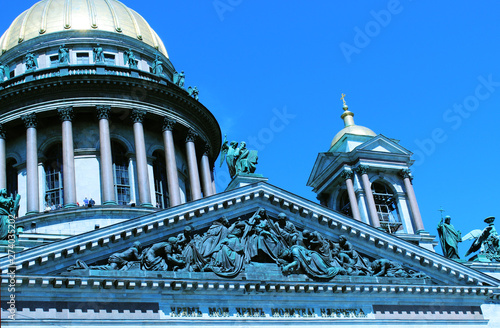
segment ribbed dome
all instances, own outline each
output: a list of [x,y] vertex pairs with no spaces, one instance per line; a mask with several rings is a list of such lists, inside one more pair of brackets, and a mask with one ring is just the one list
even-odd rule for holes
[[71,30],[86,31],[106,31],[120,34],[140,40],[156,49],[168,57],[168,55],[163,43],[156,33],[140,15],[117,0],[42,0],[16,18],[9,28],[3,35],[0,41],[2,53],[25,41],[47,34]]

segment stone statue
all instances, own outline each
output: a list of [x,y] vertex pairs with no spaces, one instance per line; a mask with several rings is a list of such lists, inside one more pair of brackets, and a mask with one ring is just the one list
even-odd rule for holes
[[159,76],[162,76],[163,74],[163,62],[161,58],[157,53],[155,56],[155,59],[152,65],[153,73]]
[[[130,264],[133,262],[141,261],[142,257],[141,253],[142,247],[139,241],[134,242],[132,247],[123,252],[119,253],[112,254],[108,259],[108,264],[99,266],[91,266],[90,269],[99,270],[120,270],[124,271],[128,269]],[[84,269],[86,265],[82,265],[77,262],[77,269]]]
[[69,62],[69,49],[65,47],[65,44],[64,44],[59,47],[58,55],[58,59],[60,64],[68,64]]
[[96,46],[93,50],[93,57],[94,63],[104,63],[104,57],[103,48],[99,45],[101,44],[97,44],[97,48]]
[[0,63],[0,83],[4,82],[5,80],[9,78],[9,71],[7,66]]
[[9,233],[13,233],[9,229],[10,222],[15,223],[11,221],[13,221],[17,215],[17,212],[19,208],[20,195],[19,194],[14,198],[7,196],[7,190],[4,188],[0,190],[0,240],[8,240]]
[[199,98],[199,91],[197,87],[196,86],[193,88],[190,86],[188,89],[188,91],[189,95],[193,97],[196,100],[200,99]]
[[175,72],[173,78],[173,83],[177,85],[182,88],[184,87],[185,80],[185,76],[184,71],[181,71],[181,73]]
[[479,254],[468,260],[477,260],[487,262],[491,261],[500,262],[500,237],[497,232],[494,223],[495,217],[488,217],[483,221],[489,225],[482,230],[474,230],[467,234],[462,240],[466,240],[476,238],[465,255],[466,257],[471,254],[479,250],[480,250]]
[[461,232],[456,230],[451,223],[451,216],[446,216],[443,223],[443,219],[442,218],[437,228],[443,253],[446,258],[453,259],[460,259],[458,251],[458,243],[462,241]]
[[124,62],[128,64],[130,68],[137,69],[137,62],[134,54],[132,50],[130,49],[124,52]]
[[27,53],[27,55],[25,57],[25,61],[26,69],[27,71],[31,70],[35,70],[38,66],[34,55],[33,53]]
[[251,174],[255,172],[258,161],[258,154],[256,150],[248,150],[246,147],[246,142],[242,141],[239,148],[237,141],[232,141],[228,143],[226,135],[224,141],[221,147],[221,158],[220,165],[221,167],[225,157],[231,178],[239,174]]

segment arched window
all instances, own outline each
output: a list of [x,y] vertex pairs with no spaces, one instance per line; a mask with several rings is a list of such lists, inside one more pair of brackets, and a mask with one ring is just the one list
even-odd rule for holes
[[164,152],[156,151],[152,154],[155,158],[153,162],[153,168],[155,188],[155,192],[156,206],[160,208],[167,208],[170,206],[167,186],[166,167]]
[[337,206],[338,211],[348,216],[352,217],[352,210],[350,202],[348,195],[347,190],[343,190],[339,192],[338,203],[338,208]]
[[397,205],[395,196],[391,189],[384,183],[377,181],[372,183],[372,190],[378,215],[380,221],[381,227],[389,233],[393,233],[401,229],[402,225],[401,220],[399,214],[397,210]]
[[45,153],[45,157],[46,159],[44,163],[45,177],[45,201],[46,205],[54,209],[63,205],[63,176],[62,153],[62,145],[59,143],[50,147]]
[[6,166],[7,190],[9,194],[17,194],[18,192],[18,171],[16,167],[14,166],[18,163],[15,159],[9,158],[6,162]]
[[118,205],[125,205],[129,204],[130,200],[130,188],[129,165],[129,160],[126,154],[126,149],[119,142],[112,141],[111,144],[112,151],[113,169],[114,178],[115,194]]

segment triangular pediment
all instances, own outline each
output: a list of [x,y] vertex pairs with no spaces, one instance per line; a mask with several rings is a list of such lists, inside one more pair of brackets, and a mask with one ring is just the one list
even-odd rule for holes
[[[384,259],[401,264],[404,268],[422,274],[416,281],[420,284],[434,284],[456,286],[486,285],[498,286],[498,280],[389,234],[266,183],[257,183],[165,210],[52,243],[23,251],[16,254],[17,276],[49,276],[58,275],[64,272],[78,260],[90,265],[104,263],[112,254],[123,252],[138,240],[144,247],[165,241],[170,237],[179,235],[187,224],[196,232],[203,233],[221,216],[226,216],[232,223],[238,220],[247,221],[260,209],[264,209],[269,217],[275,219],[281,211],[288,216],[290,222],[301,232],[307,230],[321,234],[325,238],[337,243],[340,235],[344,235],[358,253],[370,260]],[[283,274],[278,264],[270,262],[266,272],[274,279],[286,281],[291,279],[309,281],[316,277],[305,274]],[[248,275],[258,275],[259,270],[243,270],[242,275],[229,278],[217,276],[210,272],[188,272],[190,279],[196,279],[197,275],[202,279],[243,280],[248,279]],[[383,282],[384,277],[359,276],[352,277],[340,274],[326,280],[337,281],[357,281],[370,284]],[[391,277],[391,284],[408,284],[412,278],[403,278]],[[5,257],[0,260],[1,268],[9,267],[9,259]],[[134,272],[124,272],[128,277],[134,276]],[[114,272],[114,276],[120,276],[121,272]],[[181,273],[172,272],[173,275],[182,276]],[[3,274],[7,274],[7,269],[3,269]],[[140,273],[141,278],[148,274]],[[263,268],[260,264],[255,268]]]
[[394,141],[382,135],[378,135],[374,137],[361,145],[357,147],[355,151],[360,152],[373,152],[388,153],[400,155],[404,155],[411,156],[412,153]]

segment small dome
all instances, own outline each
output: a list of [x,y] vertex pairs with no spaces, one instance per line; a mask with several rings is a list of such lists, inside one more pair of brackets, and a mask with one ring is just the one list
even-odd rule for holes
[[167,57],[168,55],[163,42],[151,28],[144,18],[117,0],[42,0],[37,3],[17,17],[0,39],[0,46],[3,53],[23,42],[47,34],[72,30],[87,32],[88,31],[106,31],[128,36],[141,41],[155,48]]
[[357,135],[362,136],[368,136],[373,137],[377,135],[370,129],[363,126],[355,125],[353,117],[355,114],[348,110],[348,106],[344,103],[343,109],[344,113],[340,116],[344,121],[345,127],[340,131],[336,134],[331,143],[330,148],[334,146],[345,134]]

